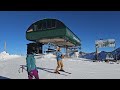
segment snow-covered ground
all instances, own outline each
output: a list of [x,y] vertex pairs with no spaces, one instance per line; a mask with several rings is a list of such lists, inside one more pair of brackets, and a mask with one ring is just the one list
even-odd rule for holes
[[[42,56],[36,56],[36,63],[39,73],[40,80],[41,79],[120,79],[120,64],[113,62],[114,63],[98,62],[93,62],[86,59],[80,58],[67,58],[63,59],[64,65],[64,70],[73,74],[63,73],[65,72],[59,72],[62,74],[57,74],[53,73],[56,67],[56,60],[54,55],[52,55],[48,54],[41,57]],[[20,70],[20,74],[19,71],[20,65],[25,65],[26,63],[26,57],[24,56],[19,56],[21,57],[7,59],[5,60],[0,60],[0,79],[28,79],[27,74],[27,73],[24,69],[23,73],[21,69]]]
[[21,57],[20,55],[11,55],[8,53],[4,51],[0,53],[0,60],[4,60],[16,58]]

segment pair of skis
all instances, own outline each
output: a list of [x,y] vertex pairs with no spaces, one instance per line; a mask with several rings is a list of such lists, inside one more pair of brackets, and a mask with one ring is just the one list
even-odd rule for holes
[[62,72],[67,73],[68,74],[72,74],[70,72],[64,71],[59,71]]
[[[63,72],[69,74],[73,74],[71,73],[63,70],[59,70],[58,73],[58,74],[62,74],[59,72]],[[55,73],[56,73],[56,72],[55,71]]]

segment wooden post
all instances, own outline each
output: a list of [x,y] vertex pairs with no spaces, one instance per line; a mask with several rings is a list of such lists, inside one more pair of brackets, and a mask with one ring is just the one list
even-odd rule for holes
[[98,60],[98,48],[96,48],[96,60]]

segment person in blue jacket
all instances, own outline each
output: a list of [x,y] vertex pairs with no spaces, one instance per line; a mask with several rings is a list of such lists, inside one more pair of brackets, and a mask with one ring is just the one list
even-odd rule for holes
[[39,79],[38,71],[36,65],[36,61],[34,55],[35,57],[34,50],[30,50],[32,49],[28,47],[27,50],[26,64],[27,68],[28,76],[29,79],[34,79],[32,78]]
[[63,68],[63,64],[62,60],[64,57],[64,56],[61,51],[60,47],[57,48],[56,56],[57,62],[57,66],[55,72],[55,73],[60,74],[59,71],[64,71]]

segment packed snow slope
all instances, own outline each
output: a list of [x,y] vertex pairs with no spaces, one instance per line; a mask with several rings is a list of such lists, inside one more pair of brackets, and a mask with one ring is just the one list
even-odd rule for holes
[[[36,58],[36,63],[38,70],[40,79],[120,79],[120,64],[115,62],[108,62],[110,63],[102,62],[93,62],[90,60],[89,60],[82,58],[67,58],[63,59],[64,66],[64,70],[73,74],[63,73],[65,72],[59,72],[62,74],[57,74],[53,73],[55,70],[57,63],[56,65],[56,60],[55,56],[51,54],[47,54],[47,55],[38,56],[34,57]],[[0,79],[28,79],[27,74],[27,73],[24,69],[22,73],[22,69],[19,69],[20,67],[20,65],[26,65],[26,56],[21,56],[21,57],[6,59],[8,60],[0,60]],[[20,72],[18,71],[20,70]],[[26,70],[26,67],[25,68]]]

